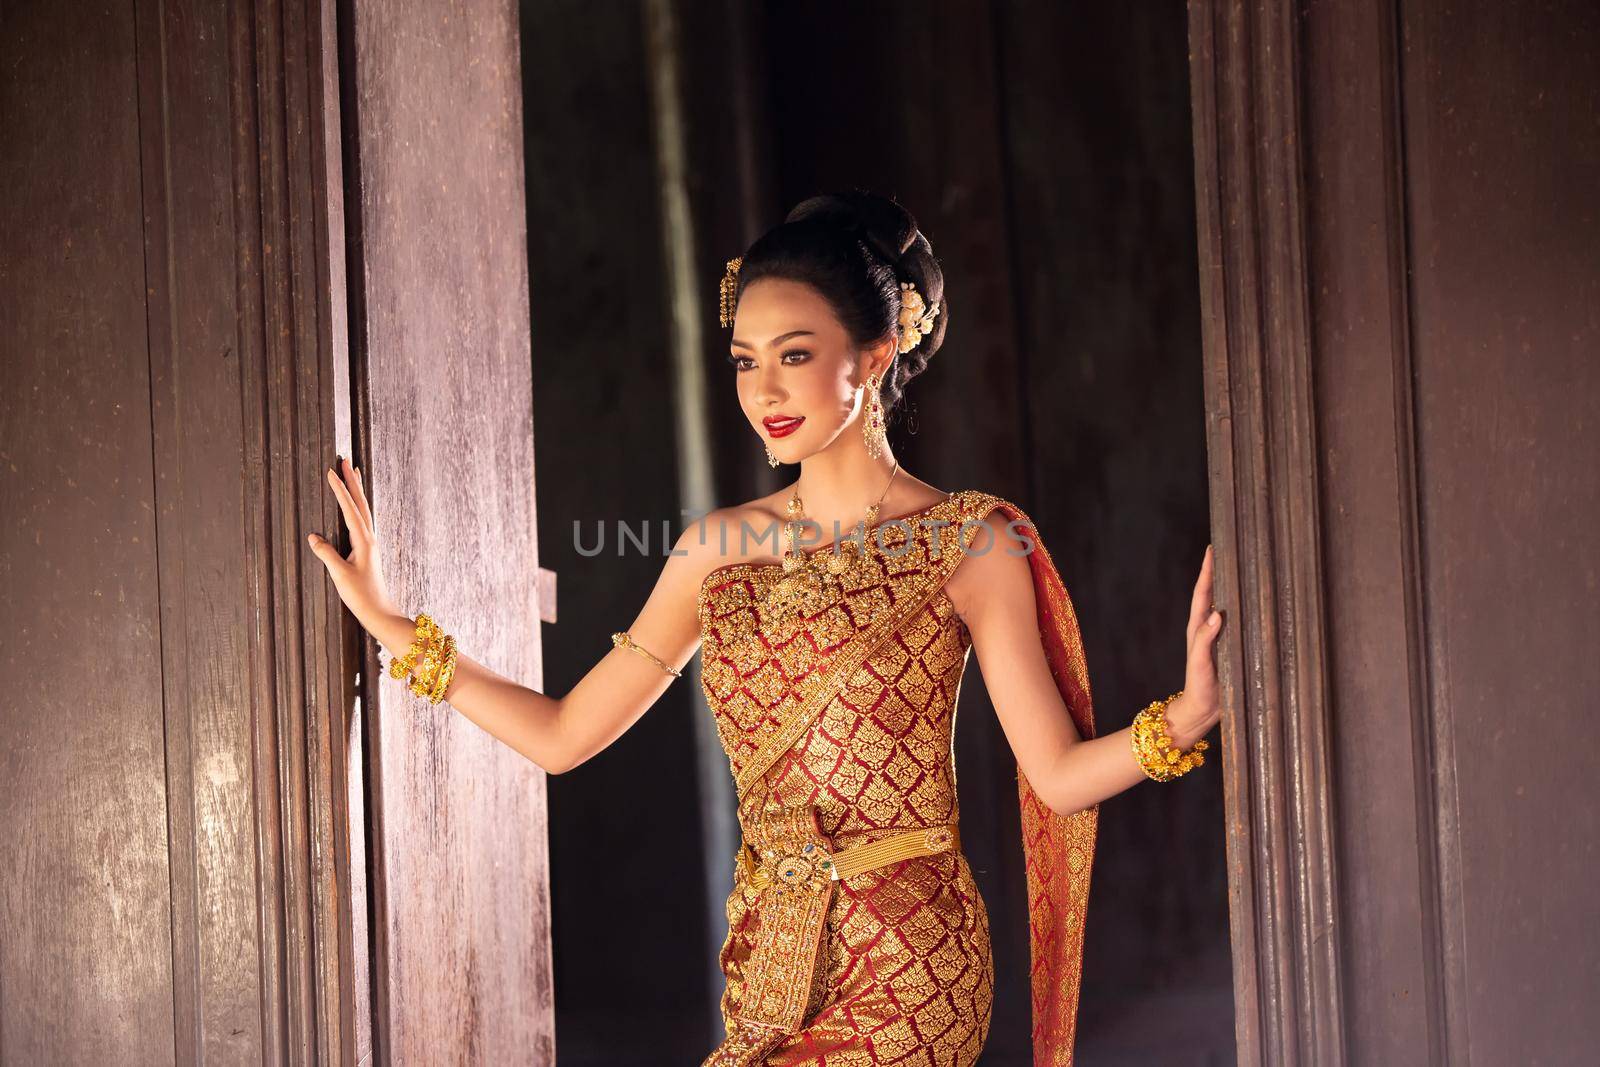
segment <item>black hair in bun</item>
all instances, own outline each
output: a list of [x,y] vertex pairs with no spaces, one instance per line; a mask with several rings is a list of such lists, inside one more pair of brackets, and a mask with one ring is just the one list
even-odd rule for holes
[[886,412],[896,410],[907,383],[923,371],[942,343],[948,321],[942,268],[912,215],[895,200],[862,190],[814,196],[793,207],[783,223],[768,231],[745,252],[737,277],[738,292],[762,277],[778,277],[811,285],[829,302],[855,345],[877,342],[897,328],[900,309],[900,281],[913,283],[927,304],[940,304],[931,329],[910,351],[898,353],[880,390]]

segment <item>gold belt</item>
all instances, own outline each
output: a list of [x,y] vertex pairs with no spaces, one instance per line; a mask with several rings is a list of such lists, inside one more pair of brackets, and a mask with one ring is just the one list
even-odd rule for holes
[[765,1053],[802,1025],[826,935],[826,922],[836,883],[850,876],[904,859],[950,851],[960,844],[957,825],[939,825],[898,832],[865,844],[835,851],[828,836],[821,832],[817,805],[809,803],[766,811],[748,829],[746,842],[738,849],[737,858],[746,891],[758,893],[754,944],[744,964],[741,1004],[732,1014],[729,1036],[703,1063],[720,1067],[746,1067],[765,1062]]
[[771,847],[758,850],[747,842],[738,849],[738,860],[748,884],[759,891],[777,883],[793,887],[823,877],[836,881],[901,860],[948,851],[959,847],[959,827],[953,824],[913,829],[893,834],[871,842],[834,852],[820,841],[806,841],[788,849]]

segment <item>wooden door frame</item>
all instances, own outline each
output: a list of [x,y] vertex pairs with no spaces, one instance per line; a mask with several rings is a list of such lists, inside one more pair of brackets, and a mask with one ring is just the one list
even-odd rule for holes
[[1333,931],[1338,895],[1330,769],[1328,670],[1306,236],[1306,186],[1303,162],[1302,85],[1296,7],[1287,3],[1190,0],[1189,25],[1209,476],[1216,562],[1216,602],[1232,623],[1217,650],[1225,710],[1222,734],[1238,1055],[1240,1064],[1339,1062],[1343,1057],[1340,948]]
[[338,41],[334,0],[257,0],[231,11],[237,183],[241,211],[239,272],[252,322],[240,326],[247,370],[246,407],[260,452],[245,474],[255,484],[245,495],[263,510],[253,526],[264,535],[247,562],[265,598],[262,679],[273,715],[259,720],[258,751],[263,773],[257,804],[264,836],[262,900],[277,908],[278,937],[264,942],[264,956],[282,970],[263,990],[263,1007],[278,1014],[263,1040],[284,1063],[356,1063],[366,996],[366,945],[357,941],[355,921],[365,908],[365,873],[360,859],[362,820],[351,817],[350,798],[361,791],[362,763],[354,684],[360,660],[354,624],[305,540],[306,530],[318,530],[349,550],[337,503],[327,491],[324,471],[352,450],[352,411],[346,299]]
[[[146,203],[150,275],[161,282],[197,268],[193,262],[174,262],[169,232],[212,209],[197,200],[173,157],[194,157],[199,124],[227,123],[231,141],[240,405],[244,432],[245,558],[252,624],[244,650],[253,663],[249,693],[254,769],[248,788],[254,814],[261,983],[261,1049],[272,1063],[356,1063],[367,956],[356,925],[365,906],[360,817],[350,818],[350,799],[362,789],[360,736],[354,732],[358,651],[355,626],[305,539],[312,529],[349,546],[323,472],[351,450],[350,372],[345,314],[345,264],[337,33],[333,0],[255,0],[227,8],[225,37],[209,39],[181,15],[157,4],[137,6]],[[205,106],[183,109],[171,99],[198,100],[189,84],[199,66],[226,66],[227,112]],[[171,317],[161,300],[152,300],[152,359],[172,358],[174,376],[197,353],[174,351]],[[179,1051],[202,1048],[197,1013],[183,1011],[205,976],[178,994]],[[168,406],[175,426],[192,394]]]
[[[1414,312],[1413,264],[1427,286],[1437,267],[1439,227],[1471,223],[1431,217],[1440,182],[1429,118],[1453,103],[1433,84],[1444,13],[1382,1],[1307,6],[1194,0],[1189,11],[1210,470],[1221,604],[1236,609],[1238,623],[1220,649],[1228,710],[1224,738],[1238,1047],[1241,1063],[1334,1063],[1405,1057],[1421,1063],[1467,1062],[1482,985],[1468,976],[1468,850],[1459,804],[1477,784],[1458,780],[1456,746],[1474,741],[1461,731],[1437,662],[1448,639],[1427,558],[1425,474],[1447,485],[1456,472],[1424,468],[1418,435],[1430,397],[1419,392],[1418,346],[1428,337],[1428,312]],[[1549,153],[1548,128],[1529,143]]]

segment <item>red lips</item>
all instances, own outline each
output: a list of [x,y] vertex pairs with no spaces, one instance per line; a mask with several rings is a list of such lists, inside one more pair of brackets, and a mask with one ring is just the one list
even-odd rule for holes
[[771,436],[775,438],[785,436],[795,431],[804,420],[804,417],[775,416],[765,417],[762,421]]

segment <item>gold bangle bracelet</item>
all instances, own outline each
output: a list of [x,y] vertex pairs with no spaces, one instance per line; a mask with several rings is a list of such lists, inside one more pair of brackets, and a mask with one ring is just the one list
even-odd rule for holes
[[633,641],[630,634],[624,631],[611,634],[611,639],[614,647],[628,648],[649,660],[673,677],[681,677],[681,672],[666,663]]
[[428,690],[426,698],[430,704],[439,704],[454,677],[457,655],[456,638],[452,635],[446,635],[444,639],[436,673]]
[[1205,763],[1203,753],[1208,747],[1206,740],[1200,740],[1187,752],[1177,749],[1169,733],[1165,716],[1165,706],[1182,694],[1181,690],[1163,700],[1154,701],[1136,714],[1132,725],[1130,739],[1132,751],[1146,774],[1152,780],[1164,782],[1170,781]]
[[435,625],[432,629],[432,634],[422,652],[421,659],[415,664],[411,675],[410,690],[414,695],[432,702],[432,693],[437,682],[439,669],[448,650],[450,639]]
[[433,704],[439,703],[454,677],[456,663],[456,642],[453,635],[447,635],[427,613],[421,613],[416,617],[414,639],[406,653],[390,660],[388,671],[392,678],[406,681],[411,693]]
[[425,656],[427,652],[443,636],[434,620],[426,613],[420,613],[415,620],[414,638],[408,650],[402,655],[391,659],[389,666],[390,676],[398,680],[405,679],[416,670],[419,658]]

